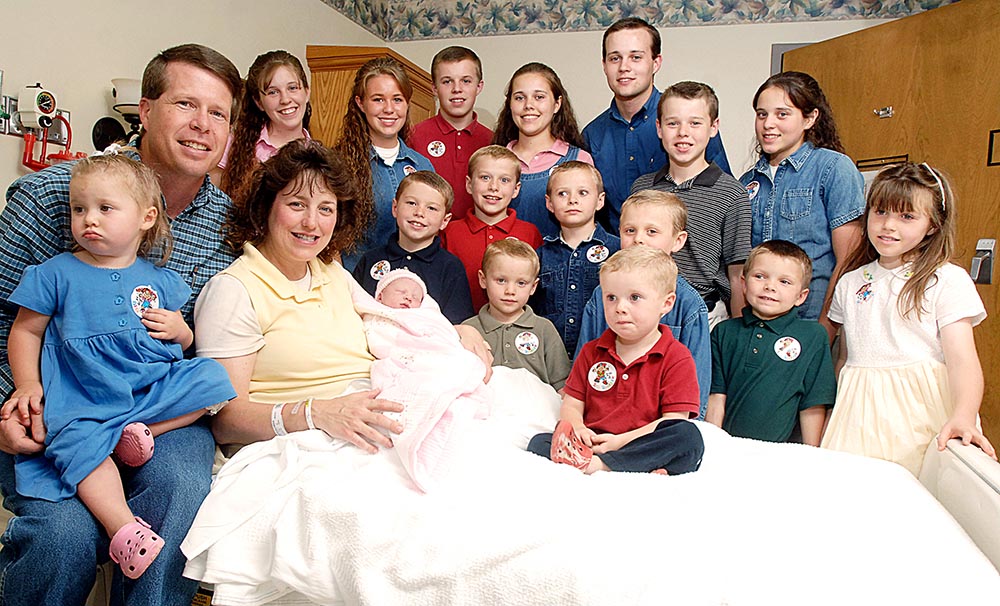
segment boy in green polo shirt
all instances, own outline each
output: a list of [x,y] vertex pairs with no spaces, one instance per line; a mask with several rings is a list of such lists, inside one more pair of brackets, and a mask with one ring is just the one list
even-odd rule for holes
[[747,304],[742,311],[742,315],[719,324],[711,334],[712,379],[706,419],[735,436],[775,442],[788,442],[798,419],[804,444],[819,446],[826,417],[826,409],[834,404],[836,385],[827,333],[816,321],[799,319],[794,309],[807,299],[812,271],[811,259],[799,246],[785,240],[770,240],[756,247],[749,254],[740,280]]

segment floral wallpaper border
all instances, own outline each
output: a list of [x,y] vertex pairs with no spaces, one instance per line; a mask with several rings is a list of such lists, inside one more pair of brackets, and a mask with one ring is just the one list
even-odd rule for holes
[[853,19],[899,18],[949,4],[960,0],[649,0],[457,0],[322,0],[327,4],[386,41],[394,42],[429,39],[551,32],[602,30],[619,19],[630,16],[640,17],[659,27]]

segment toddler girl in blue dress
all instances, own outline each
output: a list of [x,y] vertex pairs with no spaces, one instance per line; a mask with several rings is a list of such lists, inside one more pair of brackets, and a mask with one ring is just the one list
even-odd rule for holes
[[224,368],[212,359],[183,360],[183,350],[192,344],[193,334],[178,311],[192,292],[179,275],[140,258],[155,251],[163,264],[170,254],[171,238],[157,179],[151,169],[122,155],[107,155],[82,160],[73,168],[70,186],[70,224],[76,248],[26,270],[10,301],[21,307],[10,332],[8,350],[16,390],[1,411],[4,417],[42,415],[44,427],[35,420],[30,424],[34,439],[45,442],[44,455],[19,456],[15,465],[17,491],[22,495],[56,502],[78,496],[111,537],[110,556],[129,578],[137,578],[147,569],[163,547],[163,540],[129,509],[112,452],[119,463],[139,467],[153,455],[153,437],[175,428],[183,427],[236,396]]

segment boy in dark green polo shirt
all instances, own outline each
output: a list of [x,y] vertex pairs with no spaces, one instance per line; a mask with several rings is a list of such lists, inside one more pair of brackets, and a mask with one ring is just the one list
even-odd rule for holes
[[807,299],[812,270],[811,260],[799,246],[785,240],[770,240],[756,247],[750,252],[740,281],[748,304],[741,315],[717,325],[711,336],[713,368],[706,420],[723,428],[732,435],[774,442],[788,441],[798,418],[803,443],[819,446],[828,407],[834,404],[836,385],[827,333],[816,321],[799,319],[793,310]]

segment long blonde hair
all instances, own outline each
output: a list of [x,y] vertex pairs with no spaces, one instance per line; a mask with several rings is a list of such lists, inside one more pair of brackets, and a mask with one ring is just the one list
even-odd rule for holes
[[[897,311],[905,318],[914,311],[918,321],[923,311],[924,292],[934,284],[936,270],[951,260],[955,253],[957,216],[953,192],[945,175],[927,164],[904,163],[885,168],[875,177],[868,192],[866,208],[862,217],[863,239],[845,261],[844,274],[878,259],[879,255],[871,241],[867,226],[869,216],[874,211],[925,213],[929,217],[932,230],[916,248],[905,254],[904,262],[912,262],[912,274],[900,292]],[[930,202],[921,204],[916,194],[919,190],[930,194],[922,199]]]

